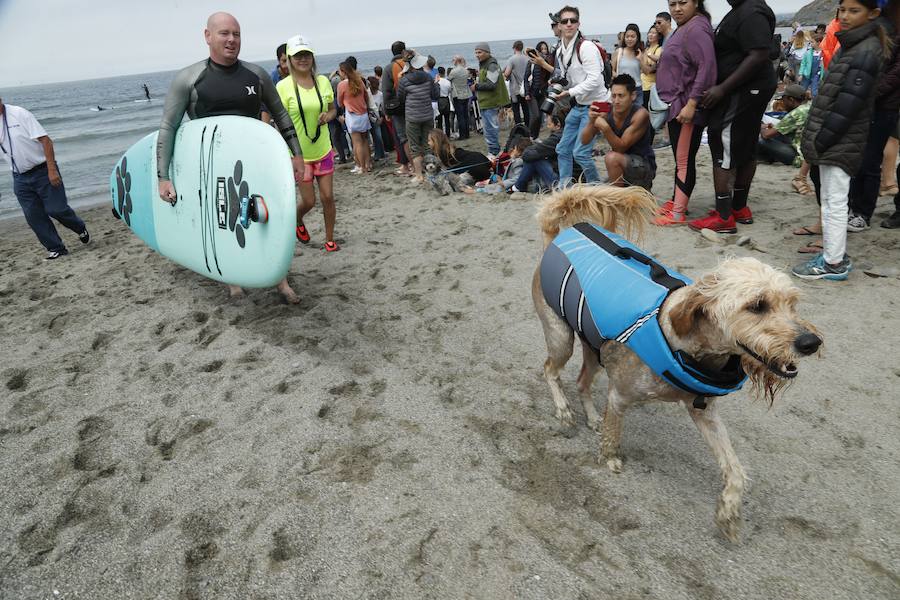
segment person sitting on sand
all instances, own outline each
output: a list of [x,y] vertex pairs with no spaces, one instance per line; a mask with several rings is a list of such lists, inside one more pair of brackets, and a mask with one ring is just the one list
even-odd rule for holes
[[556,147],[562,136],[564,117],[556,113],[547,116],[546,126],[550,133],[545,139],[537,141],[523,151],[523,167],[515,183],[511,189],[512,192],[528,192],[530,184],[536,177],[539,181],[539,190],[547,190],[552,188],[556,183],[558,179],[556,163],[557,158]]
[[455,147],[443,131],[438,129],[432,129],[428,135],[428,146],[444,167],[460,175],[468,174],[475,182],[489,179],[491,175],[491,163],[485,155],[478,152]]
[[[174,205],[178,196],[169,175],[169,168],[174,152],[176,132],[186,112],[191,119],[222,115],[236,115],[259,119],[263,103],[270,110],[291,153],[296,179],[304,168],[302,154],[294,126],[279,97],[268,73],[256,65],[238,60],[241,45],[240,26],[234,16],[219,11],[208,18],[205,35],[210,52],[210,57],[177,72],[166,97],[157,143],[158,190],[161,199]],[[296,305],[300,300],[285,277],[277,287],[287,301]],[[237,286],[229,286],[231,297],[242,295],[244,290]],[[247,94],[247,88],[255,90],[256,94]]]
[[622,187],[633,185],[641,186],[650,191],[656,172],[656,159],[651,143],[652,138],[649,111],[636,103],[637,83],[630,74],[620,74],[613,79],[610,91],[611,111],[607,113],[598,112],[594,105],[588,110],[591,118],[582,133],[582,143],[588,143],[598,133],[602,134],[611,148],[604,157],[610,184]]

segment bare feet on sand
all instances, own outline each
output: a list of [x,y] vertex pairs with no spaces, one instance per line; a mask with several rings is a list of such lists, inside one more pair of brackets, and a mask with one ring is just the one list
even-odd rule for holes
[[229,297],[234,298],[243,297],[244,293],[243,289],[239,286],[228,285],[229,291]]
[[285,300],[289,304],[299,304],[301,300],[291,287],[289,283],[286,278],[278,284],[277,289],[281,293]]

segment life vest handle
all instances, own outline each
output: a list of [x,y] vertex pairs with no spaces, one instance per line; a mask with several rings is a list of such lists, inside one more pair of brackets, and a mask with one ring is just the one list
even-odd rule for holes
[[666,268],[644,254],[630,247],[622,247],[595,227],[587,223],[579,223],[572,226],[588,239],[596,244],[608,253],[622,259],[633,259],[650,267],[650,278],[656,283],[672,291],[685,286],[685,282],[669,274]]

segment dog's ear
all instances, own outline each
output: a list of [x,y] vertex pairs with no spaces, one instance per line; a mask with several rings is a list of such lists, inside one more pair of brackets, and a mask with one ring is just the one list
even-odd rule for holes
[[697,319],[702,317],[703,307],[705,300],[702,294],[694,290],[690,290],[683,300],[672,309],[669,314],[669,318],[675,334],[681,337],[688,335],[693,328]]

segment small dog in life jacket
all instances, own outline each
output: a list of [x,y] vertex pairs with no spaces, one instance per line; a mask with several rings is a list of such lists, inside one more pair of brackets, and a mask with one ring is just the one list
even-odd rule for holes
[[[545,251],[533,277],[532,295],[549,350],[543,371],[556,407],[556,416],[566,427],[574,424],[573,414],[561,386],[559,374],[572,354],[575,335],[581,337],[583,360],[578,387],[588,425],[602,434],[599,460],[615,473],[623,468],[619,451],[625,409],[649,401],[680,402],[687,410],[723,470],[724,487],[718,501],[715,519],[722,534],[733,542],[737,540],[745,476],[716,408],[716,398],[738,390],[747,379],[755,395],[770,402],[797,374],[797,360],[817,352],[823,340],[814,326],[797,316],[799,293],[786,275],[753,258],[729,258],[695,282],[657,263],[625,238],[639,238],[656,209],[655,198],[640,187],[578,186],[551,195],[538,211]],[[594,406],[589,389],[601,366],[608,372],[608,396],[602,420]]]

